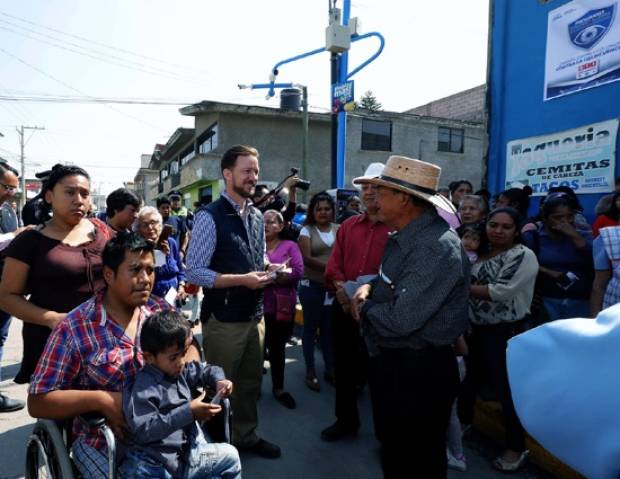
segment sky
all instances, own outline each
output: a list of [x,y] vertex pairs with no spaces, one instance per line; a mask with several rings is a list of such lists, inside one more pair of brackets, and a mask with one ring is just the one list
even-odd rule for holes
[[[230,0],[218,2],[207,0],[107,0],[98,2],[79,0],[0,0],[0,134],[0,156],[18,167],[20,146],[16,126],[43,126],[41,131],[25,130],[26,177],[58,162],[78,164],[90,172],[94,188],[104,194],[133,179],[140,163],[140,154],[152,153],[155,143],[165,143],[177,127],[193,127],[193,118],[179,114],[180,105],[150,105],[23,101],[25,97],[101,98],[189,104],[207,100],[277,107],[279,98],[265,99],[266,90],[239,90],[237,84],[266,83],[271,69],[277,62],[324,46],[330,0]],[[488,0],[381,0],[352,0],[351,16],[360,18],[360,33],[376,31],[385,36],[385,50],[375,61],[354,76],[356,98],[370,89],[386,111],[402,111],[484,83],[487,63]],[[306,84],[308,88],[310,108],[316,111],[327,111],[330,105],[329,54],[325,52],[281,67],[278,81]],[[375,52],[379,43],[373,38],[351,44],[349,71]]]

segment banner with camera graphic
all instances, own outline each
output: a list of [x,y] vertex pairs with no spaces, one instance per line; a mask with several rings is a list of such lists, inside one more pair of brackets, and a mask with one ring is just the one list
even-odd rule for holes
[[514,140],[507,143],[505,189],[528,185],[532,188],[534,196],[545,196],[551,187],[570,186],[577,194],[604,193],[614,190],[614,176],[618,119],[614,119],[542,136]]
[[549,12],[548,19],[544,95],[544,101],[620,80],[620,19],[618,19],[619,0],[574,0]]

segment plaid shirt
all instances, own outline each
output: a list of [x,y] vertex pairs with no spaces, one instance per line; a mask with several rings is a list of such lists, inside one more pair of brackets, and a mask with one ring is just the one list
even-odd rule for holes
[[[127,383],[132,381],[143,364],[142,354],[138,347],[141,326],[144,318],[161,310],[170,309],[170,305],[158,298],[152,296],[142,308],[135,341],[126,336],[124,330],[114,320],[109,320],[102,303],[105,289],[75,309],[52,331],[30,383],[29,394],[37,395],[57,390],[102,390],[114,392],[120,392]],[[105,450],[105,439],[99,430],[91,430],[80,421],[75,420],[73,426],[74,439],[79,438],[88,445],[99,450]]]

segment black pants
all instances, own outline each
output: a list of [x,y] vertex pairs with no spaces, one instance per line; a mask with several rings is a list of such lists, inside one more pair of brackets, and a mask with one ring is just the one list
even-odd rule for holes
[[359,325],[351,315],[344,313],[340,305],[335,300],[332,308],[333,332],[333,340],[335,356],[336,397],[335,406],[335,413],[338,421],[347,427],[358,428],[360,423],[357,400],[358,387],[366,383],[368,374],[368,355],[365,344],[360,334]]
[[466,424],[471,424],[474,416],[475,400],[482,386],[489,384],[495,391],[501,404],[506,432],[506,448],[522,453],[525,449],[524,430],[516,413],[513,402],[507,375],[506,360],[506,353],[507,343],[510,338],[522,331],[521,322],[515,323],[504,323],[495,325],[473,326],[471,335],[468,339],[469,354],[466,358],[466,376],[461,386],[458,404],[459,419]]
[[265,314],[265,345],[269,352],[269,359],[272,379],[273,389],[283,389],[284,385],[285,349],[286,343],[291,334],[294,322],[293,320],[287,321],[277,321],[274,314]]
[[371,374],[372,400],[376,403],[382,443],[382,465],[385,478],[418,477],[428,479],[443,479],[447,477],[446,434],[452,405],[458,391],[459,379],[456,359],[451,345],[422,351],[382,349],[379,355],[371,358]]

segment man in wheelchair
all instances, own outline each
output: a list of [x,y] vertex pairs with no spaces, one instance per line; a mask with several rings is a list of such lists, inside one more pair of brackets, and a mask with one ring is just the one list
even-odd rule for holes
[[[33,417],[62,420],[93,412],[103,415],[118,439],[125,437],[127,430],[122,408],[122,389],[132,382],[143,365],[143,357],[139,346],[141,325],[149,315],[172,309],[165,301],[150,295],[154,280],[154,259],[151,244],[133,233],[120,233],[108,243],[102,255],[104,277],[108,287],[72,311],[52,332],[30,383],[28,401],[28,410]],[[102,429],[89,427],[84,421],[74,420],[72,457],[81,475],[86,478],[107,478],[109,469],[106,442]],[[187,355],[189,360],[200,360],[200,353],[192,346]]]

